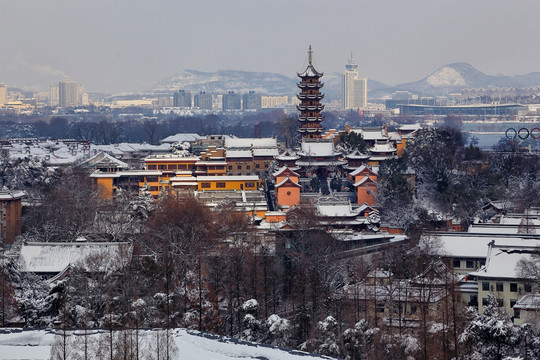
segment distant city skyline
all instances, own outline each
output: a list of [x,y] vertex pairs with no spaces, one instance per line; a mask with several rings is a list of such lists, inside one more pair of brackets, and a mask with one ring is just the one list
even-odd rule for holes
[[540,71],[540,48],[535,45],[540,26],[535,16],[540,9],[540,3],[532,0],[513,2],[494,0],[460,1],[448,3],[418,0],[404,2],[297,0],[277,0],[269,3],[250,0],[208,0],[193,2],[127,0],[80,2],[65,0],[31,0],[23,2],[5,2],[0,17],[5,36],[0,37],[0,82],[12,87],[29,87],[36,84],[44,91],[52,84],[68,77],[81,84],[90,92],[128,92],[148,90],[160,81],[181,70],[190,69],[209,72],[225,69],[278,73],[292,77],[306,66],[308,45],[312,44],[314,51],[314,63],[320,71],[342,73],[344,59],[352,52],[355,56],[360,76],[392,85],[421,79],[442,66],[456,62],[467,62],[486,74],[514,75]]

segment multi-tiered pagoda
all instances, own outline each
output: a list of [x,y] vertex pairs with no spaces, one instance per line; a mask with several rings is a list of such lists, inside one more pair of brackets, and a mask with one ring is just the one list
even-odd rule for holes
[[297,74],[302,80],[297,84],[301,91],[298,95],[300,103],[297,107],[300,112],[298,119],[300,123],[298,130],[303,139],[308,138],[320,138],[323,131],[321,124],[323,119],[321,112],[325,107],[319,102],[324,98],[324,94],[321,94],[320,90],[324,84],[319,80],[323,73],[319,73],[314,67],[312,63],[312,50],[310,44],[308,54],[308,64],[304,72]]

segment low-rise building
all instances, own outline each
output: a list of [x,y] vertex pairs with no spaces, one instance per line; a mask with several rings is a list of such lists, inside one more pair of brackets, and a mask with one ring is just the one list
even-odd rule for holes
[[11,246],[15,240],[16,237],[21,234],[22,226],[22,199],[27,195],[22,191],[0,191],[0,246],[7,248]]

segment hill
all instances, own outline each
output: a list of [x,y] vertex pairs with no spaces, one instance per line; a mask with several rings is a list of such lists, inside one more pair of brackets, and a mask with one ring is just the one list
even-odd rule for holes
[[513,87],[533,87],[540,86],[540,72],[535,72],[527,74],[513,76],[499,75],[488,75],[478,70],[468,63],[461,62],[443,66],[424,78],[418,81],[401,84],[390,88],[396,90],[406,90],[421,94],[440,95],[444,93],[461,90],[465,88]]

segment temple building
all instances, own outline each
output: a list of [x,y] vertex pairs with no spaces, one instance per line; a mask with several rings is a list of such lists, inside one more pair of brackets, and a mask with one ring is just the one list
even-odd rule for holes
[[297,84],[301,92],[297,96],[301,103],[297,107],[300,112],[298,119],[300,123],[298,131],[301,135],[303,139],[316,139],[320,138],[323,131],[321,124],[323,120],[321,112],[325,107],[320,102],[325,96],[319,91],[324,85],[320,80],[323,74],[318,72],[314,67],[312,63],[312,49],[310,44],[308,54],[308,64],[305,70],[301,73],[297,74],[301,81]]
[[[323,117],[321,113],[325,106],[320,103],[324,96],[320,91],[324,84],[320,80],[323,74],[315,69],[312,59],[312,49],[310,45],[308,52],[308,64],[305,70],[297,74],[300,79],[298,86],[300,90],[298,97],[300,103],[297,107],[299,112],[298,120],[300,124],[298,129],[301,139],[300,147],[294,151],[289,149],[275,157],[280,171],[274,174],[276,181],[277,205],[283,207],[290,207],[300,202],[300,190],[305,191],[312,187],[311,179],[319,180],[322,194],[327,196],[329,192],[327,177],[343,173],[343,167],[346,163],[341,153],[336,151],[332,137],[327,137],[323,135],[324,130],[321,124]],[[279,177],[282,173],[292,172],[295,176]]]

